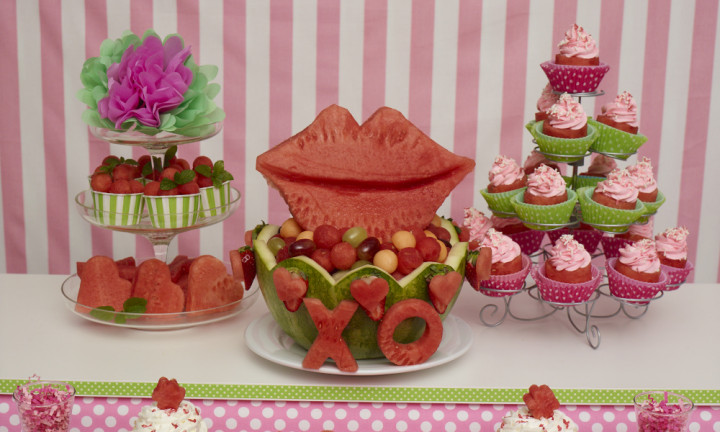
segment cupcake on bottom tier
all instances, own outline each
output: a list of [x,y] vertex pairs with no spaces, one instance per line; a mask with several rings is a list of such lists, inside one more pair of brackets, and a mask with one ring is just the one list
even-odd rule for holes
[[497,297],[513,294],[521,290],[525,279],[530,270],[531,261],[527,256],[522,254],[520,246],[509,237],[491,228],[487,232],[481,244],[480,249],[488,248],[491,252],[491,266],[489,279],[480,281],[478,290],[489,296]]
[[525,404],[516,410],[509,413],[504,417],[500,426],[497,432],[541,432],[556,431],[560,432],[567,431],[577,432],[579,429],[576,423],[564,413],[559,410],[560,404],[550,388],[546,385],[532,385],[527,393],[522,397]]
[[179,385],[175,379],[169,380],[163,376],[153,391],[152,398],[156,403],[143,407],[134,423],[133,432],[208,432],[207,426],[202,420],[199,409],[189,401],[183,400],[185,395],[185,389]]
[[536,267],[531,274],[537,283],[540,294],[544,300],[553,302],[570,304],[587,302],[599,285],[601,278],[600,270],[591,263],[592,258],[582,245],[574,239],[572,235],[563,235],[558,239],[550,250],[545,263]]
[[624,233],[612,235],[604,235],[601,240],[604,254],[606,258],[619,257],[619,249],[627,245],[628,244],[646,239],[652,240],[654,227],[653,217],[651,216],[645,224],[633,224],[628,227],[628,231]]
[[655,236],[655,245],[657,253],[663,269],[668,275],[668,285],[674,285],[670,288],[677,288],[677,285],[683,283],[694,266],[687,259],[688,250],[687,245],[687,238],[689,231],[684,227],[668,228],[662,233]]
[[662,271],[660,262],[655,249],[655,243],[651,240],[646,239],[625,246],[619,250],[620,254],[618,258],[612,258],[606,261],[606,268],[608,276],[609,287],[611,294],[617,297],[629,299],[651,299],[661,290],[665,288],[667,281],[667,274]]
[[490,218],[492,226],[495,230],[499,231],[508,236],[519,245],[523,254],[530,255],[538,251],[542,243],[544,236],[544,231],[531,230],[527,227],[517,218],[501,218],[494,215]]

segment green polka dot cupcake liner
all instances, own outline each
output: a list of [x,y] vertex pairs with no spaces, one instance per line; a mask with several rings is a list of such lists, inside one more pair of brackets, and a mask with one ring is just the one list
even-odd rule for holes
[[533,120],[532,120],[525,124],[525,128],[532,134],[533,134],[533,129],[537,121]]
[[658,211],[659,207],[666,201],[666,198],[662,192],[658,189],[657,199],[653,202],[643,202],[644,208],[645,206],[645,211],[643,215],[638,219],[638,222],[643,223],[648,222],[649,218]]
[[507,217],[511,217],[515,215],[515,210],[512,202],[512,198],[517,195],[522,195],[526,188],[522,188],[506,192],[494,193],[489,193],[486,188],[479,191],[487,203],[490,210],[495,213],[502,213],[497,216]]
[[563,162],[567,163],[576,161],[585,157],[592,144],[596,140],[598,133],[596,128],[588,124],[586,137],[568,139],[564,138],[553,137],[542,133],[542,130],[544,121],[539,121],[534,123],[530,131],[539,147],[540,152],[542,152],[546,158],[558,162]]
[[[580,188],[589,186],[594,187],[600,182],[606,179],[605,177],[588,176],[584,176],[578,175],[576,178],[575,190]],[[568,186],[568,187],[572,188],[572,177],[567,176],[563,176],[563,178]]]
[[629,210],[617,209],[599,204],[592,200],[591,197],[594,191],[594,187],[584,187],[577,191],[580,207],[583,222],[596,228],[602,231],[613,233],[621,233],[626,232],[629,226],[637,221],[645,212],[645,205],[638,199],[635,210]]
[[648,138],[641,134],[634,134],[628,133],[596,121],[592,119],[588,119],[588,127],[593,126],[598,132],[598,137],[590,148],[595,151],[618,159],[625,160],[630,156],[636,153],[639,148],[646,142]]
[[577,195],[575,191],[567,188],[568,200],[562,203],[553,205],[537,205],[524,203],[524,194],[519,194],[514,197],[512,202],[519,219],[529,228],[543,231],[552,230],[569,223],[573,210],[577,201]]

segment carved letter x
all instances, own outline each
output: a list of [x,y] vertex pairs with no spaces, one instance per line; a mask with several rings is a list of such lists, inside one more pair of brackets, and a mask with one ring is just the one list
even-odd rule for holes
[[357,363],[342,337],[342,333],[358,307],[358,302],[347,300],[342,300],[334,310],[327,309],[320,299],[305,297],[303,301],[310,315],[318,330],[318,335],[304,358],[302,367],[312,369],[319,369],[328,358],[332,358],[340,371],[355,372],[358,368]]

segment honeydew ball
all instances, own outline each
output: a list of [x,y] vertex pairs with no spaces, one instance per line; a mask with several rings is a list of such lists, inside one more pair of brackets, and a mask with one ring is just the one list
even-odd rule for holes
[[378,267],[390,274],[394,273],[397,269],[398,265],[398,257],[392,250],[384,249],[377,252],[373,258],[373,265]]
[[416,244],[416,240],[414,235],[409,231],[405,230],[401,230],[393,233],[391,240],[394,246],[399,250],[410,247],[410,248],[414,248]]
[[351,244],[356,249],[360,243],[368,237],[367,231],[364,227],[356,226],[349,229],[343,233],[342,240]]
[[303,230],[295,220],[294,218],[288,218],[281,226],[280,231],[280,235],[284,238],[296,238]]
[[285,242],[282,238],[278,237],[271,237],[273,238],[269,239],[267,245],[270,250],[273,254],[273,255],[277,255],[278,251],[284,247],[285,246]]

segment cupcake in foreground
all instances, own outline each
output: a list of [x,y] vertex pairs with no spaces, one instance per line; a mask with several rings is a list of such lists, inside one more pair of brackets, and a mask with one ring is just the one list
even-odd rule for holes
[[532,277],[537,283],[541,297],[546,301],[568,304],[580,303],[588,301],[599,285],[601,280],[601,274],[599,269],[591,263],[592,257],[578,241],[571,235],[562,235],[554,244],[550,250],[544,265],[538,265],[532,272]]
[[548,119],[548,112],[552,107],[559,99],[559,95],[554,92],[552,87],[549,82],[544,88],[541,95],[536,104],[537,111],[535,114],[535,121],[540,121]]
[[654,241],[646,239],[627,245],[619,250],[619,257],[608,259],[606,264],[610,293],[617,297],[629,299],[652,299],[659,291],[664,289],[667,282],[667,273],[662,271],[660,261],[656,252]]
[[184,400],[185,394],[185,389],[179,385],[175,379],[169,380],[163,376],[153,391],[152,398],[156,403],[143,407],[133,425],[133,432],[169,431],[188,432],[207,432],[207,426],[202,420],[199,409],[189,401]]
[[488,175],[489,181],[488,187],[480,191],[487,203],[491,211],[503,213],[511,215],[515,213],[510,201],[512,197],[523,189],[527,183],[527,177],[522,169],[514,159],[502,155],[496,157]]
[[556,55],[554,61],[546,61],[540,65],[555,91],[574,93],[594,92],[609,69],[607,64],[600,62],[599,49],[593,37],[580,26],[574,24],[565,34],[563,39],[558,44],[559,51]]
[[525,405],[510,413],[503,418],[502,423],[497,432],[521,432],[572,431],[576,432],[580,430],[573,420],[559,410],[560,404],[550,388],[546,385],[532,385],[527,393],[522,397]]

